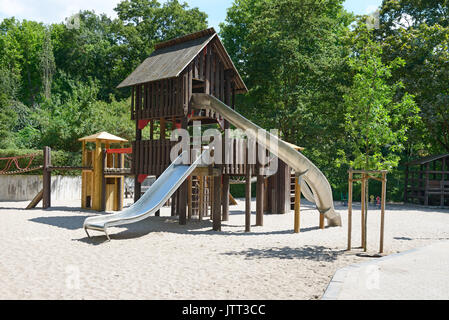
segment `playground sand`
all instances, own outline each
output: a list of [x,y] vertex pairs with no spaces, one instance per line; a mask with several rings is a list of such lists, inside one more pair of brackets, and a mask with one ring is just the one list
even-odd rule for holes
[[[319,220],[317,211],[307,204],[302,206],[300,234],[293,234],[293,213],[282,215],[265,215],[263,227],[252,227],[252,233],[244,233],[244,201],[238,200],[238,206],[231,207],[230,221],[224,222],[222,232],[211,232],[211,221],[190,221],[187,226],[179,226],[177,219],[169,218],[170,208],[163,208],[161,217],[153,217],[133,225],[110,229],[112,241],[107,243],[103,234],[93,231],[94,238],[89,240],[81,227],[85,218],[96,213],[79,210],[79,203],[53,203],[54,208],[46,211],[39,209],[28,211],[22,210],[28,202],[0,202],[0,299],[320,299],[336,270],[347,265],[372,259],[356,256],[357,250],[350,253],[345,252],[347,241],[347,207],[337,207],[343,218],[343,228],[329,228],[322,230],[317,228]],[[387,254],[399,252],[449,238],[449,210],[396,205],[387,205],[385,248]],[[372,209],[369,213],[368,244],[370,252],[377,252],[379,242],[379,210]],[[353,246],[360,246],[360,207],[356,205],[354,210],[353,233]]]

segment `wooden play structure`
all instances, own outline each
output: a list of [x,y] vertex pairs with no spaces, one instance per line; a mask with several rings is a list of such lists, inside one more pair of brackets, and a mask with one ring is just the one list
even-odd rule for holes
[[[368,199],[366,191],[367,191],[367,185],[370,179],[376,180],[382,182],[382,193],[380,198],[381,204],[381,213],[379,253],[382,254],[384,246],[384,235],[385,213],[386,190],[387,174],[386,170],[377,171],[355,170],[349,169],[349,178],[348,182],[349,186],[348,195],[348,243],[347,250],[352,250],[352,216],[353,194],[353,183],[357,181],[361,181],[361,247],[366,253],[367,249],[367,217]],[[354,178],[355,174],[360,178]]]
[[[106,132],[101,132],[90,136],[78,139],[82,144],[82,155],[83,167],[87,168],[82,171],[82,190],[81,207],[85,209],[91,209],[99,211],[119,211],[123,209],[124,184],[124,176],[126,173],[130,174],[130,170],[125,168],[125,154],[132,150],[122,149],[127,140],[113,135]],[[121,149],[109,149],[114,144],[120,145]],[[93,150],[88,149],[88,144],[94,144]]]
[[[247,93],[247,88],[214,29],[210,28],[199,32],[157,44],[153,53],[129,76],[117,88],[130,88],[132,93],[131,118],[136,122],[136,140],[132,142],[132,157],[131,172],[135,177],[134,201],[141,197],[141,182],[148,176],[159,177],[170,164],[170,151],[177,142],[169,140],[168,129],[182,128],[189,129],[196,120],[203,125],[217,125],[222,130],[230,129],[230,123],[219,114],[210,109],[193,108],[190,102],[194,93],[207,93],[235,109],[236,94]],[[298,224],[295,230],[299,233],[299,195],[292,197],[291,168],[279,160],[279,170],[274,176],[268,177],[260,174],[262,167],[260,163],[250,164],[246,153],[248,140],[235,138],[232,142],[232,164],[214,164],[208,167],[198,167],[173,195],[171,199],[171,211],[173,216],[179,216],[179,222],[183,225],[190,219],[196,216],[200,219],[209,215],[213,221],[213,230],[221,230],[221,221],[227,221],[229,217],[230,181],[243,177],[246,188],[246,215],[245,230],[249,232],[251,228],[251,183],[255,178],[256,186],[256,226],[263,225],[263,213],[282,214],[290,211],[292,203],[296,203]],[[143,140],[141,131],[149,125],[149,140]],[[154,129],[158,125],[161,134],[156,134]],[[300,194],[299,187],[296,193]]]
[[409,202],[429,206],[449,206],[449,154],[444,154],[425,157],[412,161],[406,164],[405,175],[404,198],[405,203]]

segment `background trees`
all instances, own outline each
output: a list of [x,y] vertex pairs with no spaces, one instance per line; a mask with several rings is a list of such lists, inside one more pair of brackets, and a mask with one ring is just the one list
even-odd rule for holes
[[[448,0],[384,0],[381,7],[379,29],[367,30],[365,25],[366,17],[355,17],[344,10],[342,0],[235,0],[220,28],[221,38],[250,90],[247,95],[238,97],[237,110],[263,127],[279,129],[283,139],[306,148],[304,153],[321,168],[329,179],[337,197],[346,190],[348,165],[364,165],[371,168],[399,166],[389,174],[389,198],[402,198],[402,164],[412,158],[449,151],[449,11]],[[155,43],[207,28],[207,14],[176,0],[169,0],[162,4],[156,0],[130,0],[121,2],[116,6],[117,19],[85,10],[78,14],[79,28],[69,28],[63,23],[47,25],[37,22],[10,18],[0,21],[0,148],[41,148],[44,144],[59,150],[79,151],[78,137],[104,130],[133,140],[134,125],[129,119],[130,91],[116,89],[117,85],[151,54]]]
[[129,91],[116,89],[117,85],[125,78],[146,58],[151,54],[155,43],[201,30],[207,28],[207,15],[196,8],[189,8],[187,4],[175,0],[171,0],[161,4],[155,0],[133,0],[120,2],[115,9],[119,18],[115,19],[89,11],[83,11],[76,15],[77,27],[68,27],[63,23],[48,25],[32,21],[19,21],[13,18],[5,19],[0,23],[0,147],[37,148],[47,145],[55,149],[75,152],[80,150],[79,137],[105,130],[132,140],[135,130],[129,115]]

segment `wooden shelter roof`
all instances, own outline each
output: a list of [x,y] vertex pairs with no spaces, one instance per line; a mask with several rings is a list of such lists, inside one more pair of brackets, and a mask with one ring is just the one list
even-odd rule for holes
[[214,42],[219,55],[225,66],[225,70],[232,69],[234,72],[234,78],[237,93],[244,93],[248,91],[246,86],[213,27],[205,30],[157,44],[153,53],[126,78],[123,82],[118,85],[118,88],[127,87],[150,82],[178,77],[181,73],[188,65],[209,43]]
[[449,154],[443,154],[439,155],[433,155],[425,157],[408,162],[406,165],[420,165],[435,161],[444,158],[449,157]]
[[106,132],[101,132],[96,134],[85,137],[78,139],[78,141],[92,142],[96,142],[97,140],[101,140],[107,142],[115,143],[120,142],[128,142],[128,140],[124,139],[108,133]]

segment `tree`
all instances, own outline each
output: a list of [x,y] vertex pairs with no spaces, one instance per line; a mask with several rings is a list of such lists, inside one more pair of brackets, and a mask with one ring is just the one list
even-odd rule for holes
[[371,39],[371,33],[367,31],[366,26],[362,24],[354,31],[354,47],[352,56],[349,61],[351,67],[354,73],[353,83],[348,93],[344,95],[344,99],[346,107],[346,122],[347,142],[351,144],[353,152],[349,164],[356,169],[371,170],[386,169],[390,170],[398,165],[400,158],[400,153],[404,148],[404,144],[407,139],[407,132],[413,123],[417,122],[419,109],[413,100],[413,96],[403,91],[404,86],[400,81],[390,84],[389,80],[392,76],[392,71],[404,65],[404,61],[399,57],[387,64],[382,63],[382,50],[381,45]]
[[383,45],[383,60],[387,63],[393,61],[400,56],[406,63],[393,71],[391,81],[402,81],[406,91],[414,95],[416,103],[420,106],[422,122],[411,132],[407,150],[407,156],[425,155],[429,153],[449,152],[449,92],[447,86],[447,80],[449,76],[449,8],[447,0],[391,0],[383,2],[380,17],[380,28],[377,33],[377,38]]
[[120,2],[115,9],[119,18],[114,27],[117,37],[117,44],[116,53],[120,58],[117,62],[116,67],[120,70],[123,75],[122,80],[128,75],[153,52],[156,43],[189,34],[207,28],[207,15],[197,8],[189,8],[187,3],[181,3],[176,0],[168,0],[162,5],[156,0],[130,0]]
[[0,69],[0,138],[1,136],[0,145],[1,149],[13,147],[14,145],[11,132],[15,124],[17,118],[17,114],[13,110],[12,106],[16,88],[15,89],[16,84],[11,80],[13,79],[9,71],[4,69]]
[[50,32],[46,29],[45,33],[42,50],[40,53],[40,65],[42,73],[43,92],[45,99],[49,99],[51,95],[51,89],[52,81],[55,70],[55,62],[53,52],[53,48],[50,35]]
[[343,94],[350,83],[350,75],[346,61],[349,51],[345,38],[353,17],[343,10],[342,1],[336,0],[317,1],[313,0],[281,0],[277,1],[259,0],[237,0],[228,11],[226,22],[221,26],[223,40],[236,65],[240,67],[250,92],[244,97],[239,98],[237,106],[240,112],[263,127],[280,129],[281,138],[306,148],[304,153],[321,168],[330,179],[332,186],[343,183],[341,169],[336,167],[336,150],[345,148],[344,133],[344,115]]

